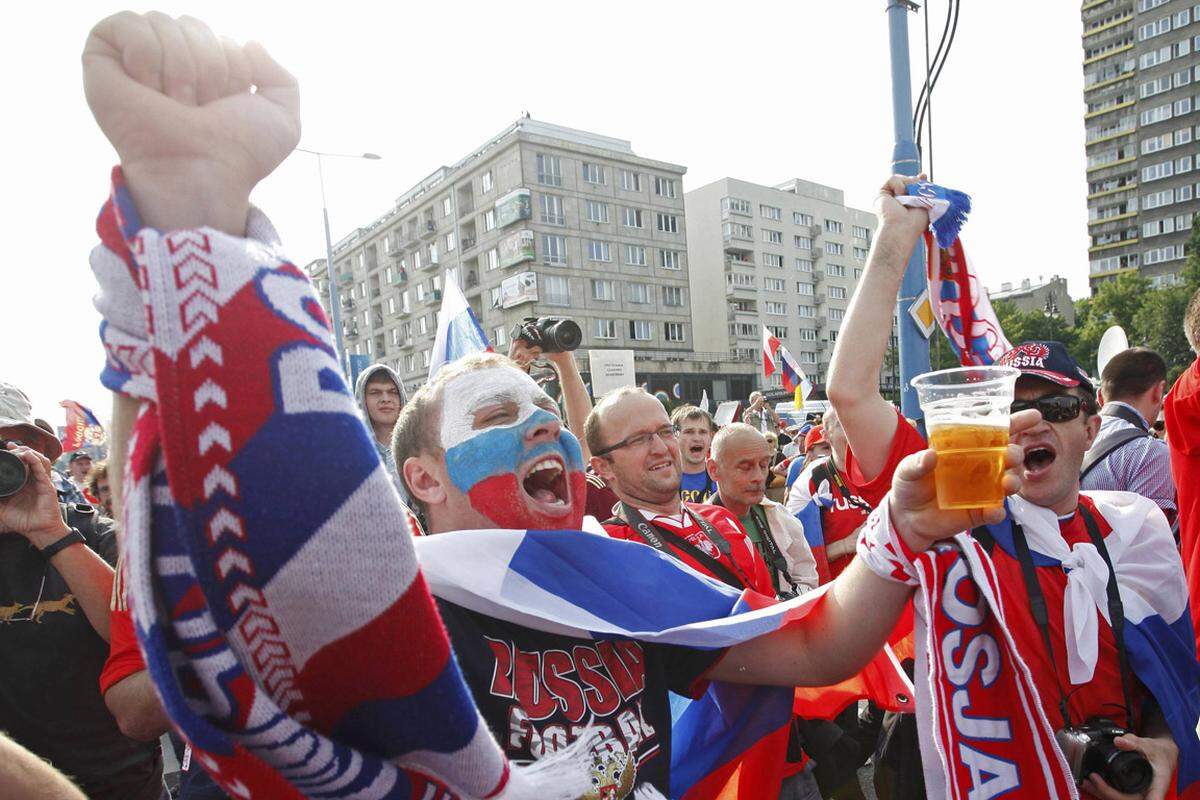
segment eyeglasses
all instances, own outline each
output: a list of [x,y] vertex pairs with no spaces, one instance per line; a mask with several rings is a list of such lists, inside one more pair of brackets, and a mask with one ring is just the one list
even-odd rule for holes
[[1074,395],[1057,394],[1040,397],[1032,400],[1020,400],[1013,402],[1010,408],[1011,413],[1032,409],[1038,410],[1046,422],[1055,423],[1066,422],[1077,418],[1082,410],[1091,413],[1090,404],[1085,405],[1083,399]]
[[675,427],[668,425],[653,431],[634,435],[593,453],[594,456],[603,456],[622,448],[631,447],[640,448],[649,445],[656,436],[666,444],[678,438],[678,432]]

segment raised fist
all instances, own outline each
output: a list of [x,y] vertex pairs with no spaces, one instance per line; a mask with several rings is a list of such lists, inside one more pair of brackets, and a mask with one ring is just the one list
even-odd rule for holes
[[[298,87],[294,77],[270,57],[260,44],[239,45],[228,39],[218,39],[203,22],[186,16],[175,20],[157,11],[141,15],[125,11],[104,19],[91,30],[82,55],[86,99],[100,127],[117,152],[135,198],[144,217],[162,211],[171,219],[146,222],[170,228],[219,223],[221,205],[233,204],[242,226],[250,190],[273,170],[296,146],[300,132]],[[189,209],[198,219],[186,219]]]

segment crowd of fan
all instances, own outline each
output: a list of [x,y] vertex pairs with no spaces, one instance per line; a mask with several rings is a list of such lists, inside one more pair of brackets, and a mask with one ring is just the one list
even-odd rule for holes
[[[746,399],[740,421],[718,428],[710,412],[691,404],[670,409],[639,387],[617,390],[592,403],[573,357],[514,342],[508,356],[478,356],[452,366],[408,398],[401,379],[385,365],[371,366],[353,388],[365,423],[419,536],[474,527],[505,527],[505,510],[481,508],[445,485],[445,449],[428,443],[448,403],[466,402],[452,388],[490,382],[509,392],[516,408],[483,427],[511,425],[524,405],[552,412],[529,437],[578,443],[587,472],[585,498],[565,495],[552,476],[525,486],[537,503],[585,505],[585,526],[615,538],[642,542],[727,585],[786,600],[840,578],[855,560],[858,537],[871,512],[888,498],[903,460],[927,448],[918,427],[878,393],[888,331],[876,321],[890,318],[907,258],[928,222],[925,212],[895,203],[905,181],[895,178],[884,184],[878,203],[880,226],[867,267],[841,330],[828,379],[828,411],[784,421],[758,391]],[[172,729],[139,652],[124,592],[107,466],[81,451],[66,458],[67,475],[54,468],[62,447],[17,387],[0,383],[0,438],[27,463],[32,476],[21,493],[0,501],[0,727],[12,741],[0,740],[0,796],[75,797],[74,789],[20,748],[48,762],[93,800],[165,798],[159,739]],[[1083,490],[1128,490],[1153,500],[1176,531],[1186,569],[1195,571],[1200,524],[1200,357],[1168,392],[1166,363],[1155,352],[1137,346],[1111,359],[1095,387],[1060,343],[1019,344],[1014,353],[1043,353],[1039,364],[1022,359],[1016,399],[1043,417],[1015,428],[1014,442],[1022,448],[1023,498],[1057,513],[1064,541],[1086,540],[1083,517],[1097,513]],[[870,760],[878,797],[925,797],[914,719],[861,704],[830,721],[797,717],[792,727],[787,775],[780,798],[863,797],[858,770]],[[514,744],[505,736],[514,699],[502,704],[486,690],[497,664],[484,639],[521,641],[526,652],[552,648],[558,639],[545,635],[531,645],[529,632],[438,602],[465,676],[492,730],[516,761],[532,757],[528,742]],[[1102,664],[1089,684],[1073,687],[1065,703],[1079,721],[1101,713],[1138,734],[1130,738],[1155,768],[1157,791],[1171,778],[1177,751],[1150,697],[1139,710],[1111,711],[1122,703],[1112,631],[1101,618]],[[1054,652],[1044,657],[1036,624],[1016,622],[1014,629],[1047,709],[1056,708],[1065,659],[1062,628],[1052,631]],[[720,652],[664,657],[659,691],[680,690],[719,673]],[[184,777],[174,794],[188,799],[225,796],[178,744]],[[556,372],[560,396],[557,405],[526,375],[532,364],[548,362]],[[1062,602],[1063,571],[1039,566],[1038,577],[1052,602]],[[1193,298],[1185,323],[1189,342],[1200,354],[1200,296]],[[1089,797],[1119,796],[1095,777],[1082,787]],[[1020,578],[1009,582],[1014,609],[1026,605]],[[662,781],[660,762],[644,779]]]

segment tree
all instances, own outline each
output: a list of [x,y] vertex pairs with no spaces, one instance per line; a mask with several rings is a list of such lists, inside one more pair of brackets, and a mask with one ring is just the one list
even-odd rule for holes
[[1155,350],[1166,362],[1168,369],[1168,383],[1173,383],[1176,377],[1186,368],[1193,358],[1192,350],[1185,336],[1182,323],[1186,309],[1192,293],[1186,286],[1172,286],[1147,293],[1141,307],[1134,318],[1134,330],[1130,337],[1130,344],[1140,344]]

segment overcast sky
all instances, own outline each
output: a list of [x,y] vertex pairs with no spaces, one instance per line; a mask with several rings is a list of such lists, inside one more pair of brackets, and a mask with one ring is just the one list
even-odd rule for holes
[[[889,173],[893,128],[884,0],[700,3],[688,2],[440,2],[303,4],[210,0],[157,4],[165,13],[199,15],[219,34],[260,41],[301,80],[304,146],[326,150],[380,153],[383,161],[327,161],[327,195],[335,240],[387,210],[394,199],[441,164],[453,163],[527,111],[537,119],[631,140],[636,154],[686,165],[685,190],[728,176],[770,185],[796,176],[845,189],[848,204],[869,208],[878,186]],[[89,27],[110,10],[102,2],[6,5],[6,42],[0,53],[6,188],[1,197],[6,244],[0,317],[0,377],[25,389],[40,416],[62,425],[61,398],[77,399],[107,419],[110,400],[96,378],[103,363],[86,257],[95,240],[94,222],[115,156],[91,119],[82,95],[79,56]],[[1073,297],[1088,293],[1080,13],[1075,2],[963,2],[956,40],[933,102],[935,174],[939,181],[972,193],[975,208],[963,240],[986,285],[1055,273],[1069,278]],[[301,265],[324,254],[316,163],[297,153],[257,189],[254,200],[271,215],[294,261]],[[910,15],[915,96],[924,73],[923,19]],[[935,46],[948,2],[931,0],[930,25]]]

